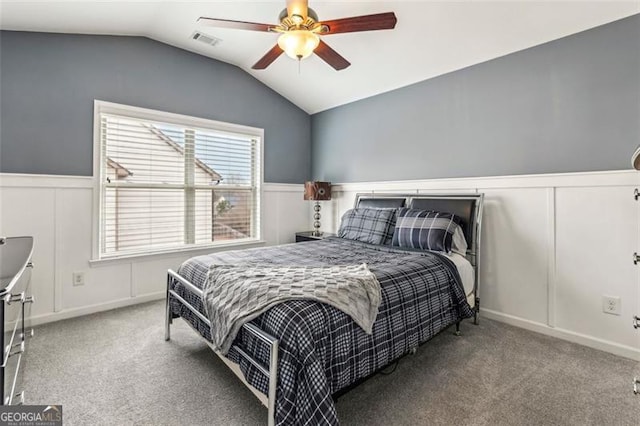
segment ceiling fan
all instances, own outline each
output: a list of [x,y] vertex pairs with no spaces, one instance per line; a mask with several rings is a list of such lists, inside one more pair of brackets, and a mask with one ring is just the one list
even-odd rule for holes
[[342,33],[389,29],[394,29],[397,19],[393,12],[383,13],[324,21],[320,22],[314,10],[308,7],[308,0],[287,0],[285,9],[279,15],[280,24],[274,25],[231,20],[200,17],[197,22],[216,27],[280,33],[277,44],[252,66],[253,69],[260,70],[265,69],[284,52],[293,59],[301,60],[314,53],[336,70],[342,70],[351,65],[348,61],[320,39],[319,35],[328,35]]

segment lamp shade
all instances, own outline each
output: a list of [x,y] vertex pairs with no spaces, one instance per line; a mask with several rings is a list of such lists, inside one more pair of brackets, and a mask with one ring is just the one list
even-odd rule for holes
[[331,200],[331,182],[310,181],[306,181],[304,188],[304,200]]
[[278,45],[287,55],[293,59],[297,59],[299,60],[304,59],[311,55],[319,43],[319,38],[316,34],[306,30],[294,30],[282,33],[278,39]]
[[636,170],[640,170],[640,146],[638,146],[632,157],[632,165]]

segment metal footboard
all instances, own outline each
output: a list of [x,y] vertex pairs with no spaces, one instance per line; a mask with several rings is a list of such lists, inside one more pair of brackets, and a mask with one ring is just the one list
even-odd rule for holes
[[[230,368],[249,388],[268,409],[268,425],[271,426],[275,425],[275,404],[277,384],[278,356],[279,340],[252,324],[246,323],[243,327],[244,331],[256,337],[265,344],[269,346],[269,366],[267,370],[261,363],[236,345],[233,346],[240,356],[246,360],[269,379],[268,394],[266,404],[261,392],[247,382],[239,368],[234,368],[234,363],[219,352],[215,350],[214,351]],[[202,299],[204,292],[169,268],[167,278],[165,317],[165,341],[170,341],[170,327],[172,323],[172,318],[170,304],[170,299],[172,298],[180,303],[188,309],[207,325],[211,327],[209,319],[201,313],[187,301],[173,290],[171,288],[172,281],[177,281],[184,285],[187,290]],[[205,339],[206,343],[211,347],[210,342]],[[193,326],[185,319],[188,325]]]

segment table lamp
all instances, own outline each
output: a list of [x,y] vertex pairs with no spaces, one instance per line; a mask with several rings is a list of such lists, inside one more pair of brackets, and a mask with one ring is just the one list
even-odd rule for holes
[[312,235],[317,236],[323,235],[322,234],[319,229],[321,225],[320,220],[321,216],[320,212],[321,208],[319,201],[330,200],[331,198],[331,182],[311,181],[307,181],[304,185],[304,200],[313,200],[316,202],[314,208],[314,230]]

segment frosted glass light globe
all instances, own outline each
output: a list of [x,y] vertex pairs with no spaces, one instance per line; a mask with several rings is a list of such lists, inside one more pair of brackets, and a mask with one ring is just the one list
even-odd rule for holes
[[279,47],[291,58],[300,60],[306,58],[311,55],[320,42],[318,35],[310,31],[304,30],[294,30],[283,33],[279,38],[278,43]]

